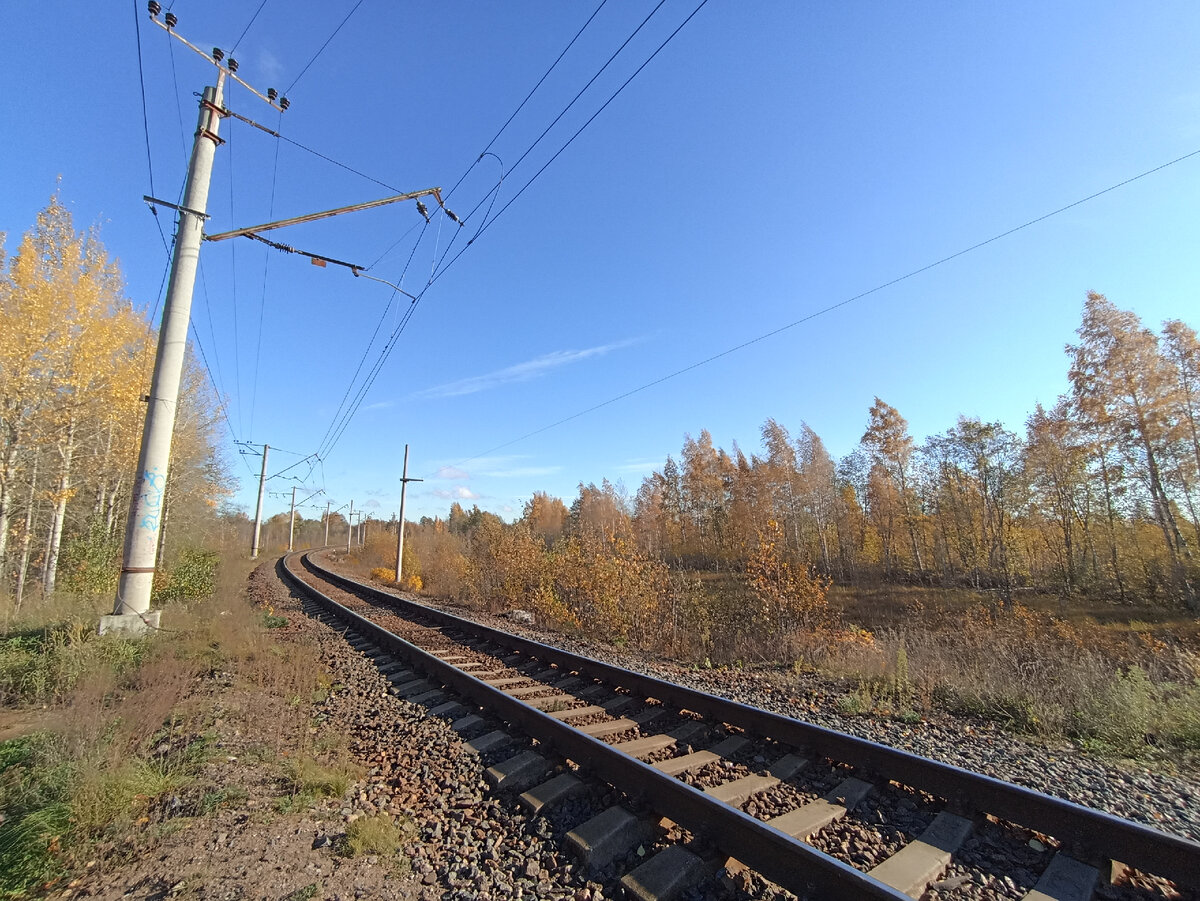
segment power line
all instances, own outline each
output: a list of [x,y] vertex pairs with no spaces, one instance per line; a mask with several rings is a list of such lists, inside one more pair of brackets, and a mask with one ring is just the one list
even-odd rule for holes
[[[153,168],[150,139],[148,125],[148,118],[140,28],[140,15],[138,0],[134,0],[133,4],[137,47],[139,79],[140,85],[144,130],[151,196],[158,196],[154,186]],[[155,206],[150,207],[157,221],[157,212]],[[161,234],[161,224],[159,228]]]
[[[517,169],[520,165],[562,118],[574,105],[658,11],[667,0],[659,0],[659,2],[591,78],[524,152],[512,166],[509,173]],[[708,0],[704,0],[693,12],[660,47],[660,50],[699,10]],[[647,61],[654,58],[658,51],[655,51]]]
[[[434,273],[424,287],[413,300],[381,351],[380,355],[339,424],[334,429],[334,437],[323,439],[320,453],[324,456],[329,456],[360,406],[367,393],[414,313],[421,300],[429,289],[466,251],[478,236],[508,208],[558,157],[645,68],[675,37],[709,1],[702,0],[687,17],[622,84],[605,102],[504,206],[490,221],[485,221],[473,239],[444,267]],[[605,68],[620,51],[666,0],[661,0],[655,8],[605,64]]]
[[268,0],[263,0],[247,24],[229,52],[230,57],[234,53],[265,6]]
[[[259,320],[254,362],[254,369],[250,418],[250,433],[253,434],[257,395],[257,383],[260,364],[266,296],[267,296],[270,254],[264,252],[264,260]],[[272,173],[268,219],[274,219],[274,205],[276,192],[279,156],[279,143],[276,141]],[[281,126],[283,111],[279,111],[277,127]]]
[[538,89],[606,4],[608,0],[603,0],[566,46],[492,138],[476,160],[464,173],[446,195],[447,199],[452,195],[473,168],[487,153],[512,121],[520,112]]
[[702,0],[689,15],[654,51],[608,98],[600,108],[596,110],[562,146],[505,204],[494,216],[480,227],[477,237],[489,228],[537,179],[622,92],[641,72],[658,55],[707,3],[709,0]]
[[1079,206],[1200,154],[1199,148],[1190,152],[1020,224],[857,294],[826,306],[802,317],[626,391],[551,423],[453,464],[458,466],[489,455],[608,406],[725,357],[929,271]]
[[362,4],[363,0],[359,0],[346,16],[321,46],[289,86],[283,93],[288,95],[298,82],[313,64],[320,55]]

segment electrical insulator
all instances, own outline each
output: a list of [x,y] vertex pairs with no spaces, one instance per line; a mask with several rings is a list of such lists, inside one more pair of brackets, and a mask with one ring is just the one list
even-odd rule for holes
[[273,102],[277,99],[278,93],[276,89],[272,87],[267,89],[267,96],[269,101]]
[[152,18],[157,18],[157,17],[161,11],[161,6],[157,0],[149,0],[148,5],[148,9],[149,13]]
[[230,73],[236,73],[238,69],[238,61],[234,58],[230,57],[228,60],[227,67]]
[[168,11],[165,17],[165,21],[166,25],[169,29],[174,27],[177,23],[177,17],[172,12]]
[[286,96],[280,98],[279,105],[281,110],[286,110],[290,107],[290,102]]
[[219,48],[214,47],[212,51],[213,59],[219,63],[223,60],[224,56],[224,52]]

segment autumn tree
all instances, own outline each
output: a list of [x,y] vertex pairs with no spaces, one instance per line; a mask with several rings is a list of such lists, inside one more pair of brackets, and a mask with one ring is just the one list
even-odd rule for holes
[[919,576],[924,574],[924,566],[918,535],[918,507],[914,486],[912,460],[915,445],[908,431],[908,423],[897,410],[876,397],[869,413],[869,424],[860,442],[874,461],[875,481],[886,481],[887,485],[876,485],[876,494],[897,505],[911,549],[913,563]]
[[522,517],[534,534],[540,537],[546,546],[551,546],[563,535],[567,527],[570,512],[562,500],[541,491],[535,491],[530,500],[525,504]]
[[1077,331],[1079,342],[1066,348],[1072,360],[1070,374],[1074,401],[1080,417],[1117,446],[1127,461],[1143,476],[1152,516],[1161,532],[1169,561],[1174,591],[1192,607],[1200,609],[1189,571],[1191,551],[1179,527],[1165,478],[1164,465],[1171,457],[1170,445],[1176,431],[1173,418],[1181,410],[1176,383],[1169,361],[1160,353],[1157,337],[1133,313],[1120,310],[1104,296],[1091,291],[1085,303],[1083,321]]

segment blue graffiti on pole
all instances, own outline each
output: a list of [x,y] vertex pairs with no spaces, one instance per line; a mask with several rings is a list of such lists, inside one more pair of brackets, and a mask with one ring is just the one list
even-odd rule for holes
[[159,521],[165,477],[157,466],[144,472],[143,476],[145,487],[142,497],[143,503],[147,511],[139,521],[139,527],[153,531],[157,531],[159,527]]

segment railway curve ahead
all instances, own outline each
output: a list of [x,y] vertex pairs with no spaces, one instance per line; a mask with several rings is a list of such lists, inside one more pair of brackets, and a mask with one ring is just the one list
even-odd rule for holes
[[[521,802],[535,812],[581,790],[587,780],[599,780],[622,792],[630,803],[605,810],[571,830],[566,842],[595,869],[625,859],[639,864],[621,879],[628,895],[646,899],[670,899],[720,870],[734,873],[745,867],[803,898],[859,899],[920,897],[943,873],[974,829],[1011,830],[1014,843],[1043,848],[1049,861],[1025,899],[1090,899],[1101,879],[1126,867],[1169,881],[1189,895],[1200,890],[1200,844],[1023,787],[599,661],[476,623],[355,581],[318,564],[311,554],[292,554],[280,560],[280,574],[342,628],[356,648],[394,660],[386,670],[394,692],[453,720],[471,750],[495,761],[487,775],[498,790],[522,790]],[[871,812],[892,811],[904,822],[879,827],[883,835],[920,832],[912,841],[852,851],[825,836],[870,796],[880,799]],[[629,853],[647,846],[662,850],[640,861]],[[937,897],[954,897],[948,879]]]

